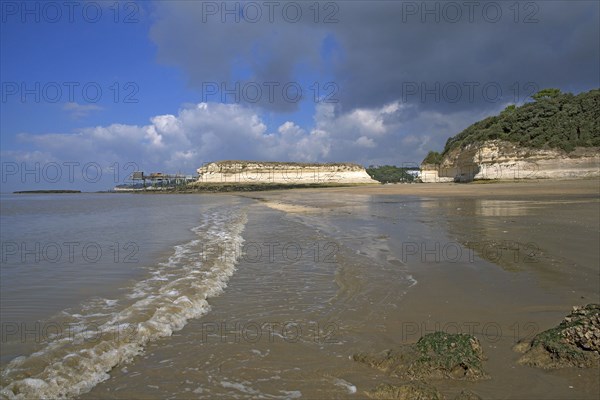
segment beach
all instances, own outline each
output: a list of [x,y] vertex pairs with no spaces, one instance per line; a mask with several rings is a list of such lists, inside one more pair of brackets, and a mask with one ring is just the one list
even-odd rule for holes
[[[558,324],[574,305],[600,302],[599,202],[600,186],[598,180],[552,180],[487,184],[410,184],[382,185],[360,188],[336,188],[320,194],[314,190],[305,190],[301,195],[292,192],[261,196],[268,203],[274,203],[276,208],[285,209],[284,203],[290,203],[288,212],[298,212],[298,206],[313,208],[304,212],[316,213],[315,208],[352,211],[351,200],[346,199],[358,196],[372,196],[405,206],[414,195],[427,211],[419,222],[432,228],[426,234],[407,232],[402,235],[388,235],[386,239],[392,254],[405,263],[409,272],[419,283],[401,299],[402,315],[385,328],[390,335],[389,344],[415,342],[420,336],[438,330],[450,333],[476,333],[489,357],[488,366],[492,380],[466,385],[484,398],[596,398],[600,389],[597,371],[567,370],[544,372],[514,364],[519,355],[511,351],[512,346]],[[455,394],[465,387],[464,383],[442,382],[450,394]],[[442,241],[435,238],[440,230],[446,234]]]
[[[111,305],[95,314],[110,314],[101,326],[144,326],[146,330],[121,330],[127,337],[103,339],[75,350],[80,352],[91,349],[100,357],[105,346],[122,354],[106,364],[107,371],[91,376],[75,396],[86,399],[113,398],[362,398],[380,383],[401,384],[402,380],[352,360],[355,353],[376,352],[416,342],[421,336],[436,331],[471,334],[478,338],[487,359],[483,365],[490,379],[475,382],[460,380],[435,380],[429,381],[449,399],[466,388],[486,399],[596,399],[600,393],[598,367],[543,370],[517,364],[520,355],[511,349],[516,343],[557,325],[573,306],[600,302],[600,220],[599,181],[593,180],[572,181],[539,181],[487,184],[405,184],[239,193],[150,196],[124,195],[133,201],[167,204],[177,198],[187,208],[198,202],[198,221],[193,219],[194,208],[164,211],[187,223],[179,234],[170,224],[153,226],[157,235],[169,225],[172,239],[143,259],[125,281],[110,280]],[[73,371],[88,372],[89,364],[74,361],[66,346],[63,354],[52,350],[58,376]],[[25,377],[17,371],[7,372],[8,361],[3,360],[3,388]],[[30,354],[26,361],[40,370],[43,362]],[[48,370],[29,377],[48,380]],[[52,347],[52,339],[35,349]],[[137,234],[141,245],[147,240]]]

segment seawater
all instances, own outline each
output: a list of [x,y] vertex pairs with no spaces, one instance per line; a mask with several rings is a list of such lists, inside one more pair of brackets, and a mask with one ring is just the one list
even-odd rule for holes
[[[324,208],[315,213],[287,213],[269,208],[258,202],[247,208],[247,222],[243,232],[244,243],[234,271],[223,293],[209,300],[211,311],[199,318],[189,320],[185,327],[172,335],[149,343],[144,352],[132,362],[110,371],[111,378],[80,397],[84,399],[111,398],[240,398],[294,399],[299,398],[343,398],[359,393],[358,388],[375,387],[384,376],[376,370],[369,370],[348,358],[354,353],[389,345],[397,340],[397,324],[403,312],[402,299],[416,283],[403,264],[388,246],[385,231],[411,230],[418,203],[413,203],[403,224],[399,224],[398,203],[384,203],[374,198],[345,199],[346,206],[331,210]],[[293,201],[306,200],[310,203],[320,199],[299,194]],[[381,219],[372,219],[373,214],[381,215]]]
[[181,329],[189,319],[201,316],[211,309],[207,299],[217,295],[224,289],[237,261],[235,257],[216,257],[209,249],[238,247],[243,243],[242,232],[246,223],[245,200],[233,197],[209,196],[80,194],[76,195],[1,195],[1,233],[2,253],[0,314],[2,326],[1,395],[8,398],[69,397],[85,392],[109,377],[108,372],[115,366],[133,359],[148,343]]
[[376,371],[365,375],[364,368],[348,359],[349,354],[391,343],[389,326],[402,315],[402,297],[417,283],[388,241],[390,236],[419,235],[419,202],[390,202],[374,197],[355,196],[344,200],[345,206],[330,210],[325,207],[316,213],[287,213],[264,206],[261,202],[234,195],[197,195],[84,194],[78,195],[2,195],[2,361],[0,397],[7,398],[116,398],[263,397],[268,398],[337,397],[355,394],[358,386],[371,387],[382,378]]

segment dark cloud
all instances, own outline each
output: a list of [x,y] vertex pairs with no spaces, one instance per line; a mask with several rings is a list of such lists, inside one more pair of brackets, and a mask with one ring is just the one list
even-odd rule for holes
[[[599,58],[598,3],[594,2],[529,2],[538,8],[525,9],[524,3],[520,3],[519,21],[515,22],[512,7],[516,3],[494,2],[502,11],[502,18],[496,23],[489,22],[482,11],[474,13],[473,23],[465,16],[455,24],[441,19],[437,24],[430,15],[424,24],[419,17],[403,15],[403,2],[389,2],[359,3],[351,2],[343,3],[345,21],[337,27],[336,34],[346,50],[345,63],[338,65],[336,77],[354,84],[344,87],[342,101],[346,107],[371,106],[403,96],[409,101],[416,102],[433,109],[479,108],[494,108],[495,95],[491,90],[487,95],[480,90],[486,84],[498,82],[504,94],[498,101],[514,101],[517,86],[523,86],[527,82],[533,82],[540,88],[550,86],[573,87],[579,90],[598,86]],[[464,93],[457,105],[451,102],[455,97],[454,92],[442,93],[439,103],[433,95],[426,96],[424,103],[419,95],[407,95],[407,89],[413,89],[413,82],[432,90],[439,81],[441,88],[454,82],[463,88],[465,83],[478,82],[473,101]],[[538,21],[530,23],[522,21],[528,16]],[[483,10],[486,3],[482,1],[477,9]],[[522,100],[523,92],[515,99]]]
[[[358,107],[376,107],[400,99],[427,109],[457,111],[465,109],[495,109],[501,103],[522,101],[536,87],[557,87],[577,91],[599,86],[599,3],[586,1],[489,2],[454,2],[358,1],[336,2],[337,9],[323,10],[327,2],[320,3],[319,23],[314,22],[314,12],[308,9],[308,3],[301,3],[304,14],[299,22],[291,23],[275,10],[273,22],[267,21],[265,7],[259,23],[233,22],[233,16],[227,16],[229,23],[222,23],[219,15],[205,15],[206,2],[160,2],[152,37],[158,45],[160,59],[183,68],[189,76],[190,84],[200,90],[206,81],[226,81],[231,84],[240,78],[235,72],[246,69],[251,73],[241,83],[251,80],[285,82],[299,80],[299,71],[319,73],[332,58],[333,78],[339,87],[340,110],[351,110]],[[263,102],[259,105],[277,111],[291,111],[297,104],[283,101]],[[335,16],[337,23],[323,24],[325,11]],[[332,38],[339,48],[324,45],[326,37]],[[502,97],[497,92],[497,86],[502,90]]]
[[[320,47],[327,34],[326,29],[309,29],[314,27],[301,22],[296,24],[287,22],[280,15],[269,22],[268,9],[262,8],[264,14],[258,23],[235,22],[235,16],[224,14],[225,24],[219,11],[216,15],[209,12],[214,4],[220,11],[222,6],[234,8],[244,3],[236,2],[225,3],[219,2],[170,1],[157,3],[158,18],[150,33],[158,47],[159,61],[181,67],[188,75],[190,85],[201,92],[201,101],[219,101],[223,98],[231,102],[237,102],[234,94],[227,94],[228,90],[240,94],[239,102],[254,104],[251,100],[258,99],[257,104],[276,111],[291,111],[297,108],[297,103],[282,95],[283,88],[287,83],[300,81],[295,69],[302,64],[306,68],[318,68],[320,61]],[[255,82],[263,91],[262,95],[256,95],[254,91]],[[215,94],[214,83],[219,87]],[[240,89],[236,90],[236,84],[240,84]],[[248,87],[248,92],[244,93],[244,87]]]

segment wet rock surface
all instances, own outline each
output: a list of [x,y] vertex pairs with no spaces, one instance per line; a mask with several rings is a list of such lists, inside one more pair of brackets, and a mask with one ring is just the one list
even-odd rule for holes
[[356,354],[352,357],[355,361],[363,363],[404,379],[417,380],[429,378],[438,379],[476,380],[489,378],[483,369],[482,363],[485,358],[480,344],[477,338],[464,334],[448,334],[441,331],[423,336],[415,345],[405,345],[395,350],[387,350],[374,354]]
[[568,367],[592,367],[599,364],[600,358],[600,304],[590,304],[580,307],[574,307],[572,312],[556,327],[547,330],[537,335],[529,342],[520,342],[513,349],[518,352],[524,353],[518,362],[522,364],[547,369],[552,369]]

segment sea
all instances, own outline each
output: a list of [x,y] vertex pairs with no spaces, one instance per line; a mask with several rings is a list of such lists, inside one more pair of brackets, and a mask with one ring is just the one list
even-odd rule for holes
[[[365,316],[350,316],[364,308],[363,301],[391,304],[401,293],[360,291],[367,279],[397,279],[399,289],[407,290],[416,282],[398,266],[387,262],[384,246],[371,246],[375,234],[368,225],[344,226],[344,219],[326,221],[323,216],[287,217],[286,213],[266,207],[252,199],[232,195],[98,194],[1,194],[1,253],[0,310],[2,327],[1,380],[0,394],[3,398],[116,397],[175,397],[179,396],[296,398],[302,396],[307,362],[313,368],[323,368],[321,352],[347,363],[347,340],[360,342]],[[355,391],[354,385],[324,370],[316,376],[334,391]],[[298,358],[281,363],[263,361],[274,352],[277,358]],[[354,335],[341,340],[339,329],[354,331]]]
[[[261,398],[274,399],[365,397],[365,391],[383,382],[393,382],[388,374],[352,361],[354,353],[378,351],[418,340],[423,321],[466,314],[466,318],[489,318],[511,308],[519,296],[505,294],[515,285],[514,252],[507,264],[465,240],[476,241],[491,235],[506,235],[508,223],[532,213],[520,204],[465,199],[457,201],[402,196],[284,192],[276,195],[91,193],[73,194],[0,194],[1,255],[0,284],[0,399],[52,398],[115,399]],[[420,287],[426,274],[436,274],[448,280],[445,289],[432,288],[424,300],[405,300]],[[508,381],[516,381],[515,369],[507,369],[504,381],[498,373],[488,393],[502,393]],[[472,291],[455,293],[451,290],[464,275],[478,283]],[[557,299],[554,291],[527,292],[528,298],[549,303]],[[503,343],[509,354],[512,336],[483,344],[491,352]],[[419,324],[406,319],[413,309],[428,310]],[[531,377],[519,369],[523,390],[530,388]],[[452,303],[469,305],[463,314],[452,314]],[[536,287],[524,273],[519,280],[525,288]],[[285,210],[292,203],[302,207]],[[550,320],[565,312],[559,309]],[[553,378],[553,385],[564,381]]]

